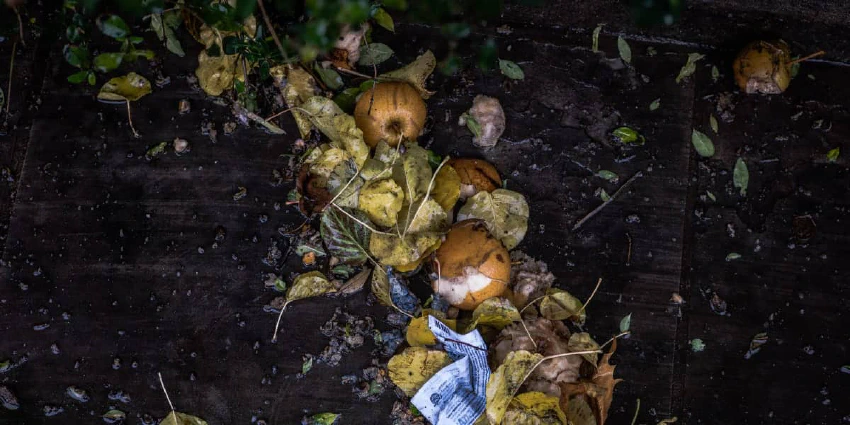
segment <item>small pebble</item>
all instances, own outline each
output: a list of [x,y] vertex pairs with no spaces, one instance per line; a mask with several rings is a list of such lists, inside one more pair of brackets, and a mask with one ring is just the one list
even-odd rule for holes
[[67,395],[73,399],[83,403],[89,402],[89,397],[86,391],[78,387],[74,386],[69,386],[66,391]]
[[45,405],[43,408],[43,412],[46,417],[50,417],[55,416],[60,414],[65,411],[62,407],[58,406],[49,405]]
[[17,398],[13,392],[7,387],[3,385],[0,385],[0,403],[5,409],[12,410],[16,410],[20,408],[20,405]]

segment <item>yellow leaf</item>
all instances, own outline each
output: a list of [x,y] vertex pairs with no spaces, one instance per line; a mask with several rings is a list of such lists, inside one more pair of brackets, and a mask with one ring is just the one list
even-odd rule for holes
[[151,84],[146,78],[133,72],[131,72],[123,76],[112,78],[102,86],[97,96],[98,100],[110,102],[116,102],[135,101],[151,92]]
[[160,423],[160,425],[208,425],[207,422],[197,417],[183,413],[171,411]]
[[448,165],[444,165],[437,174],[432,191],[432,195],[435,201],[447,212],[453,209],[460,195],[461,180],[458,174],[454,168]]
[[276,84],[280,89],[283,97],[286,103],[287,107],[292,108],[291,112],[295,120],[302,138],[308,138],[312,128],[309,118],[301,111],[297,109],[299,107],[310,98],[317,94],[316,84],[314,78],[300,66],[291,66],[281,65],[271,69],[270,72]]
[[502,364],[491,374],[486,387],[486,414],[491,423],[495,425],[501,424],[510,403],[523,383],[525,378],[536,364],[544,357],[540,354],[522,350],[509,352]]
[[429,50],[407,65],[399,69],[380,75],[379,78],[383,77],[398,80],[402,80],[408,82],[419,92],[423,99],[428,99],[434,92],[425,89],[425,81],[431,74],[435,68],[437,62],[433,53]]
[[321,152],[321,155],[310,164],[310,170],[311,174],[320,176],[327,179],[338,165],[349,158],[349,154],[345,150],[337,148],[330,148]]
[[406,203],[411,204],[425,196],[432,176],[431,168],[428,162],[428,155],[426,150],[414,144],[407,145],[407,150],[403,156],[400,164],[397,162],[392,171],[392,177],[404,191]]
[[399,219],[399,225],[403,233],[412,234],[427,233],[425,232],[436,233],[445,232],[449,225],[447,213],[434,199],[429,199],[417,201],[412,205],[403,207],[398,215]]
[[198,54],[198,67],[195,71],[195,74],[198,79],[198,83],[203,90],[209,95],[214,96],[218,96],[231,87],[236,73],[236,66],[238,57],[234,55],[209,56],[205,49]]
[[486,300],[473,310],[472,320],[466,328],[465,332],[470,332],[480,325],[490,326],[496,329],[501,330],[513,322],[520,321],[521,317],[518,310],[512,304],[509,300],[505,298],[493,297]]
[[422,254],[419,259],[411,263],[395,266],[395,270],[401,273],[406,273],[414,271],[430,254],[438,249],[442,242],[439,238],[436,243],[427,249]]
[[540,301],[539,309],[542,317],[551,320],[570,320],[580,325],[584,323],[586,318],[586,312],[582,309],[583,304],[579,299],[571,295],[569,292],[554,288],[550,288],[547,292],[546,296]]
[[364,141],[362,131],[356,126],[354,118],[341,110],[337,104],[330,99],[322,96],[313,96],[305,101],[301,106],[313,125],[334,143],[343,148],[355,159],[358,168],[363,165],[369,154],[369,148]]
[[408,347],[401,353],[394,356],[390,359],[387,366],[390,378],[394,384],[398,387],[408,396],[413,396],[433,375],[446,366],[452,363],[450,356],[445,352],[437,350],[431,350],[421,347]]
[[391,169],[385,164],[377,159],[369,158],[364,163],[360,171],[360,175],[363,179],[368,180],[387,178],[391,176]]
[[431,314],[430,310],[423,310],[422,316],[412,319],[406,331],[406,339],[409,345],[416,347],[436,344],[436,338],[429,328],[428,325],[428,317],[431,315],[435,315],[438,319],[452,330],[456,330],[456,320],[445,319],[444,317],[437,317],[440,315]]
[[[579,333],[572,333],[568,342],[568,349],[570,352],[585,351],[599,350],[599,344],[591,337],[589,333],[583,332]],[[597,364],[598,354],[594,353],[580,355],[594,366]]]
[[369,250],[381,264],[389,266],[401,266],[416,262],[430,249],[436,244],[440,242],[440,236],[432,234],[406,235],[403,239],[396,235],[389,234],[373,233],[370,239],[370,243]]
[[387,178],[378,180],[371,180],[364,185],[360,191],[359,198],[359,209],[365,212],[371,221],[383,227],[391,227],[395,225],[398,218],[398,214],[402,207],[404,196],[402,189],[391,179]]
[[565,414],[560,407],[558,397],[550,396],[541,392],[528,392],[519,395],[514,398],[510,404],[504,418],[505,424],[518,425],[567,425],[567,420]]
[[327,293],[336,292],[335,286],[320,272],[316,271],[312,271],[298,276],[294,281],[291,287],[287,290],[286,303],[290,303],[296,300],[319,296]]
[[373,158],[387,165],[392,164],[395,162],[399,155],[398,151],[395,147],[390,147],[386,142],[382,140],[375,147],[375,152]]
[[528,205],[523,195],[516,192],[504,189],[497,189],[492,192],[481,191],[469,199],[463,207],[458,212],[457,221],[462,221],[468,219],[480,219],[485,221],[488,231],[502,242],[506,249],[511,250],[519,244],[526,234],[529,211]]

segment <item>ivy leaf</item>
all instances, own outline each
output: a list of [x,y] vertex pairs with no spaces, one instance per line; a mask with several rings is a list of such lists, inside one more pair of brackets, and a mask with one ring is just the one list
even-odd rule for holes
[[130,33],[129,27],[123,19],[116,15],[106,15],[100,17],[97,21],[97,26],[103,34],[114,39],[121,40],[127,37]]
[[521,67],[514,62],[507,60],[499,59],[499,65],[501,73],[507,77],[514,80],[524,80],[524,73]]
[[341,263],[353,265],[360,265],[366,262],[369,257],[368,250],[371,232],[362,223],[370,223],[369,219],[364,212],[352,209],[345,209],[354,219],[332,207],[326,210],[321,218],[320,231],[323,240],[331,255],[339,259]]
[[318,76],[323,81],[326,86],[332,90],[336,90],[340,88],[344,85],[342,78],[335,70],[324,68],[315,63],[314,69]]
[[370,66],[379,64],[390,58],[394,52],[390,47],[382,43],[371,43],[360,48],[360,57],[358,63],[364,66]]
[[745,162],[739,157],[736,162],[733,173],[733,183],[734,187],[739,188],[741,196],[746,196],[746,192],[748,187],[749,179],[749,174],[747,166]]
[[621,333],[623,333],[629,331],[630,329],[631,318],[632,314],[631,313],[626,316],[622,318],[619,325],[619,329]]
[[837,162],[838,159],[840,154],[840,147],[836,147],[836,148],[829,150],[827,154],[827,158],[828,162],[833,163]]
[[599,51],[598,46],[599,36],[604,25],[605,24],[600,24],[593,30],[592,37],[592,50],[594,53]]
[[708,136],[701,132],[693,128],[692,133],[692,143],[696,151],[700,156],[705,157],[709,157],[713,156],[715,152],[715,148],[712,141]]
[[380,7],[374,9],[372,13],[372,17],[378,25],[392,32],[395,32],[394,27],[394,22],[392,16],[384,9]]
[[504,189],[497,189],[492,192],[481,191],[469,199],[459,211],[457,221],[462,221],[468,219],[480,219],[484,221],[488,230],[492,235],[500,240],[507,250],[511,250],[519,244],[526,234],[529,211],[528,205],[522,194]]
[[93,61],[93,66],[97,71],[105,73],[113,70],[117,68],[122,62],[124,57],[124,53],[119,53],[103,53],[96,56]]
[[620,57],[627,63],[631,63],[632,58],[632,54],[630,46],[622,36],[619,36],[617,40],[617,44],[619,52]]
[[183,413],[172,411],[161,421],[159,425],[209,425],[206,421],[197,417]]
[[695,72],[696,68],[696,63],[705,57],[705,55],[697,53],[690,53],[687,60],[685,65],[681,69],[676,79],[676,83],[680,83],[682,79],[689,77]]

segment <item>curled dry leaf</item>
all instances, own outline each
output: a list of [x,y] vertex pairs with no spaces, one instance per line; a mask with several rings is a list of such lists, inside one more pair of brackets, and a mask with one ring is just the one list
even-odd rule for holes
[[299,208],[304,215],[309,216],[320,212],[325,208],[332,198],[332,196],[327,189],[328,184],[327,179],[311,174],[309,170],[310,166],[305,163],[302,167],[296,180],[296,190],[300,196],[298,200]]
[[616,349],[616,339],[614,339],[610,351],[602,356],[594,375],[590,380],[576,383],[569,383],[561,385],[561,405],[570,417],[571,406],[575,399],[581,400],[582,396],[586,397],[586,402],[591,408],[597,425],[603,425],[607,419],[610,406],[613,399],[614,386],[623,380],[614,378],[614,371],[616,366],[610,365],[610,359]]
[[488,326],[496,329],[500,331],[512,323],[520,321],[521,317],[517,308],[507,298],[494,297],[484,300],[473,312],[471,321],[466,327],[465,333],[470,332],[480,325]]
[[206,421],[197,417],[183,413],[179,412],[171,411],[160,423],[160,425],[208,425]]
[[218,56],[209,56],[206,50],[202,50],[198,56],[198,68],[194,71],[200,86],[209,96],[218,96],[228,89],[232,86],[236,71],[237,55],[228,55],[222,54]]
[[340,35],[330,53],[330,59],[335,66],[344,69],[351,69],[360,58],[360,47],[365,34],[369,29],[368,23],[363,23],[356,31],[349,25],[344,26],[341,30]]
[[540,301],[539,308],[542,317],[551,320],[570,320],[579,325],[585,324],[586,316],[582,301],[570,294],[569,292],[555,288],[550,288],[547,292],[545,297]]
[[404,198],[404,192],[395,181],[389,178],[367,181],[360,191],[359,196],[359,209],[365,212],[371,221],[383,227],[392,227],[398,222],[398,214],[401,209]]
[[525,198],[519,193],[504,189],[497,189],[492,192],[480,192],[468,200],[458,213],[458,221],[469,219],[479,219],[484,221],[491,234],[500,240],[507,250],[513,249],[520,243],[526,234],[529,211]]
[[509,352],[502,364],[491,374],[486,387],[486,414],[491,424],[501,424],[510,403],[524,382],[525,378],[539,361],[543,359],[542,355],[523,350]]
[[518,395],[511,401],[504,417],[504,423],[514,425],[567,425],[567,419],[559,404],[559,399],[540,392],[528,392]]
[[313,96],[305,101],[300,108],[304,111],[313,125],[339,147],[344,148],[355,160],[358,167],[362,166],[369,154],[369,147],[365,144],[362,131],[356,126],[354,118],[341,110],[337,104],[330,99],[322,96]]
[[371,269],[366,268],[349,279],[337,289],[337,294],[347,297],[356,293],[362,290],[372,271]]
[[123,76],[112,78],[102,86],[97,96],[98,100],[106,102],[116,102],[135,101],[148,94],[151,93],[151,84],[146,78],[133,72],[131,72]]
[[383,78],[393,80],[399,80],[404,81],[412,85],[419,93],[423,99],[427,99],[436,92],[428,91],[425,87],[425,82],[434,70],[437,62],[433,53],[429,50],[407,65],[399,69],[380,75],[379,79]]
[[435,374],[440,370],[451,363],[452,360],[447,352],[436,350],[431,350],[421,347],[408,347],[401,353],[394,356],[390,359],[387,366],[390,378],[394,384],[408,396],[412,396]]
[[472,107],[468,112],[469,116],[477,123],[479,131],[476,132],[473,142],[476,146],[486,148],[493,148],[498,142],[499,138],[505,130],[505,116],[500,103],[498,99],[483,95],[478,95],[474,98]]

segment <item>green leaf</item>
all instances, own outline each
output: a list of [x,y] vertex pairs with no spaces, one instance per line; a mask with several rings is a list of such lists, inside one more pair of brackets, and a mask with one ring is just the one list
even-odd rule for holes
[[596,176],[608,181],[612,182],[618,180],[618,177],[619,178],[617,174],[611,171],[607,170],[599,170],[596,174]]
[[164,153],[166,149],[168,142],[162,142],[152,146],[146,151],[146,158],[150,159],[160,155]]
[[98,55],[94,58],[93,65],[94,69],[100,72],[106,73],[118,68],[121,64],[124,57],[124,53],[103,53]]
[[[67,81],[68,81],[74,84],[79,84],[85,81],[89,75],[89,71],[85,70],[82,70],[67,77]],[[2,102],[0,102],[0,106],[2,106]]]
[[514,80],[524,80],[524,73],[521,67],[514,62],[507,60],[499,59],[499,65],[501,73],[507,77]]
[[352,113],[355,107],[357,99],[357,95],[361,92],[359,88],[353,87],[355,88],[348,88],[344,90],[338,94],[333,98],[334,102],[346,113]]
[[344,85],[342,78],[335,70],[323,68],[316,63],[314,66],[314,70],[327,87],[332,90],[336,90],[340,88]]
[[167,29],[166,31],[167,35],[166,40],[166,48],[171,52],[180,57],[185,56],[185,53],[179,41],[173,31],[174,30]]
[[617,40],[617,44],[619,52],[620,57],[627,63],[631,63],[632,57],[632,53],[629,45],[623,37],[619,36]]
[[660,107],[660,103],[661,99],[659,98],[657,98],[650,104],[649,109],[650,111],[654,111],[658,109]]
[[362,223],[370,224],[369,219],[364,212],[352,209],[345,209],[354,219],[334,208],[330,207],[324,212],[321,219],[320,232],[330,254],[338,258],[342,264],[359,265],[364,263],[369,259],[368,251],[371,233]]
[[686,78],[690,76],[695,72],[696,68],[696,63],[705,57],[705,55],[697,53],[690,53],[687,60],[685,65],[681,69],[676,79],[676,83],[680,83],[682,79]]
[[713,81],[713,82],[717,82],[720,77],[720,73],[717,67],[713,65],[711,70],[711,74]]
[[302,375],[306,375],[312,368],[313,364],[313,356],[308,356],[306,360],[303,362],[302,367],[301,373]]
[[840,154],[840,147],[836,147],[836,148],[829,150],[827,154],[827,158],[828,162],[833,163],[837,162],[838,159]]
[[374,9],[372,13],[372,17],[378,25],[394,33],[394,22],[392,17],[384,8],[379,7]]
[[599,191],[599,193],[600,199],[606,202],[610,200],[610,195],[604,189],[600,188]]
[[710,117],[709,122],[710,120],[710,125],[714,133],[717,134],[719,133],[719,125],[717,120],[714,116],[713,113]]
[[167,415],[159,425],[209,425],[206,421],[197,417],[183,413],[173,411]]
[[474,116],[471,115],[465,112],[460,117],[470,131],[474,135],[476,139],[480,139],[482,130],[480,123],[476,120]]
[[741,196],[746,196],[746,192],[748,187],[749,179],[749,174],[747,166],[745,162],[739,157],[736,162],[733,173],[733,183],[734,187],[739,188]]
[[162,15],[155,13],[150,15],[150,28],[154,31],[160,41],[165,40],[165,35],[164,30],[165,26],[163,20]]
[[736,260],[741,258],[741,256],[740,254],[735,252],[731,252],[725,257],[725,261],[729,262],[730,261]]
[[65,45],[63,51],[64,57],[67,63],[77,68],[88,68],[89,64],[89,51],[83,46]]
[[119,40],[126,38],[130,33],[129,27],[123,19],[116,15],[106,15],[100,17],[97,21],[97,26],[104,35]]
[[708,191],[706,191],[706,196],[714,202],[718,201],[717,200],[716,197],[712,192]]
[[613,131],[613,135],[620,143],[627,144],[633,144],[639,146],[643,145],[645,142],[645,138],[636,131],[628,127],[619,127]]
[[126,38],[133,44],[139,44],[144,40],[142,37],[136,36],[130,36]]
[[630,326],[632,314],[631,313],[626,316],[622,318],[619,325],[619,329],[621,333],[626,332],[630,330]]
[[700,156],[705,157],[709,157],[713,156],[715,152],[715,148],[712,141],[708,136],[701,132],[693,128],[692,133],[692,143],[695,149]]
[[88,74],[87,81],[90,86],[94,86],[96,83],[96,77],[94,73],[94,72],[89,71]]
[[598,52],[598,46],[599,36],[604,25],[605,24],[600,24],[593,30],[592,37],[592,49],[593,53]]
[[390,47],[382,43],[370,43],[372,44],[362,46],[360,50],[360,57],[358,63],[364,66],[370,66],[379,64],[390,58],[394,52]]
[[151,60],[155,57],[155,53],[151,50],[145,50],[134,50],[129,52],[124,55],[125,59],[131,60],[131,61],[142,57],[146,59]]

